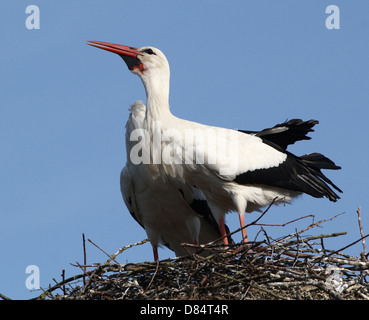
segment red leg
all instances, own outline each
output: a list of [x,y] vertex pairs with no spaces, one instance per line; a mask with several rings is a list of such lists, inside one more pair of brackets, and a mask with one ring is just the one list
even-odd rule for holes
[[195,251],[197,255],[200,251],[200,248],[197,246],[199,245],[197,241],[194,241],[194,245],[196,246]]
[[156,245],[151,246],[153,247],[154,262],[155,261],[159,261],[158,254],[158,249]]
[[221,217],[219,220],[219,226],[220,232],[222,237],[224,237],[223,239],[223,243],[226,245],[228,245],[228,241],[227,232],[225,226],[225,222],[224,217]]
[[248,238],[245,226],[245,223],[244,214],[239,214],[240,225],[242,229],[243,228],[241,231],[243,240],[244,243],[248,243]]

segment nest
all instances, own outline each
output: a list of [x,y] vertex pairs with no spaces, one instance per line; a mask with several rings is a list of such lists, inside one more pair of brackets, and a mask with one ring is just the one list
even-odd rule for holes
[[[115,254],[109,255],[109,260],[102,264],[87,265],[75,264],[81,271],[78,275],[65,279],[46,289],[35,299],[132,300],[185,300],[189,299],[208,300],[278,299],[285,300],[297,299],[304,300],[349,299],[362,299],[369,300],[369,262],[365,246],[365,236],[339,250],[332,250],[325,248],[324,239],[342,236],[345,232],[308,236],[303,235],[306,231],[334,218],[313,223],[301,230],[275,240],[270,238],[261,226],[260,232],[265,238],[261,241],[255,241],[248,244],[233,244],[226,247],[213,244],[201,245],[197,252],[207,251],[207,258],[197,254],[190,254],[186,257],[163,260],[158,263],[148,262],[121,264],[116,261],[116,257],[127,249],[146,242],[147,240],[123,247]],[[364,250],[359,258],[342,253],[345,249],[361,240]],[[183,244],[186,249],[194,245]]]

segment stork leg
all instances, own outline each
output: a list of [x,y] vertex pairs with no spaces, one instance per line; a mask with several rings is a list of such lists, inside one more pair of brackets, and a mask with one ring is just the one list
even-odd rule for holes
[[199,245],[198,241],[194,241],[194,245],[196,246],[195,248],[195,252],[197,255],[200,251],[200,248],[198,247]]
[[154,261],[158,262],[159,260],[158,253],[158,249],[157,245],[153,245],[152,247],[153,249]]
[[240,225],[242,229],[241,231],[242,235],[242,240],[244,243],[248,243],[248,238],[246,230],[245,225],[244,213],[238,213],[239,217]]
[[224,216],[219,219],[219,227],[221,235],[223,238],[223,243],[226,245],[230,244],[228,242],[227,232],[225,226],[225,221]]

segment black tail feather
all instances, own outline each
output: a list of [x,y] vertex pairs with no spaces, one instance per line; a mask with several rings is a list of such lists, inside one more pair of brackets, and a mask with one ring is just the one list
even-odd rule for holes
[[321,169],[325,169],[338,170],[342,168],[340,166],[336,166],[334,162],[323,155],[319,153],[310,153],[312,154],[308,154],[301,156],[300,155],[300,159],[304,161],[305,163],[314,168]]
[[[319,153],[314,153],[305,155],[299,157],[315,175],[338,191],[342,193],[342,190],[339,188],[328,178],[321,172],[321,169],[339,170],[342,167],[335,165],[335,163],[323,155]],[[339,199],[340,197],[333,192],[327,192],[332,196],[327,198],[331,199],[329,200],[336,201],[333,199]]]

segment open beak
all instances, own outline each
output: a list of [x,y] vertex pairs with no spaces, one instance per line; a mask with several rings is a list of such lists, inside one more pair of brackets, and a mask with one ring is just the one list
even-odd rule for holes
[[122,55],[133,57],[138,57],[136,56],[140,53],[137,50],[137,48],[121,45],[104,42],[96,41],[86,41],[88,42],[87,44],[95,47],[109,51],[117,54]]
[[123,58],[123,59],[126,63],[128,67],[131,71],[137,68],[143,69],[142,68],[142,64],[137,56],[141,53],[136,48],[128,46],[97,41],[87,41],[87,44],[97,48],[103,49],[117,54]]

